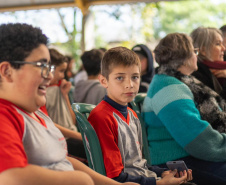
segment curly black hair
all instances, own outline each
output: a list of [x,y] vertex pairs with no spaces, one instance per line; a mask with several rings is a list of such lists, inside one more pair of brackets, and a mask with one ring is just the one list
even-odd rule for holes
[[[36,48],[41,44],[47,45],[48,41],[48,38],[43,34],[41,29],[33,27],[33,26],[26,24],[18,23],[12,24],[14,23],[10,23],[8,24],[4,24],[0,25],[0,62],[5,61],[22,61],[27,57],[28,57],[32,50]],[[20,65],[16,64],[12,64],[14,68],[19,68]]]

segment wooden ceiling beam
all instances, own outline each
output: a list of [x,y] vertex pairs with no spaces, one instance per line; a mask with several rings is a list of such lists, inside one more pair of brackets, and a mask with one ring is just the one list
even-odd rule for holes
[[97,5],[116,4],[137,3],[140,2],[150,2],[169,1],[179,1],[177,0],[73,0],[70,2],[65,2],[62,0],[62,2],[60,3],[54,3],[40,4],[36,3],[25,5],[21,5],[21,6],[15,3],[15,5],[9,6],[5,6],[1,5],[0,10],[0,12],[19,11],[25,10],[44,9],[56,8],[67,7],[76,7],[80,8],[83,13],[83,15],[86,14],[86,13],[88,9],[91,5]]
[[75,3],[80,10],[82,11],[83,15],[86,15],[88,13],[89,5],[90,7],[89,3],[85,2],[87,1],[81,0],[75,0]]
[[53,3],[45,4],[34,4],[30,5],[16,6],[0,7],[0,12],[3,12],[18,11],[30,10],[45,9],[57,8],[68,7],[75,7],[75,6],[77,7],[75,3],[73,2],[67,2],[65,3],[59,3],[51,4]]

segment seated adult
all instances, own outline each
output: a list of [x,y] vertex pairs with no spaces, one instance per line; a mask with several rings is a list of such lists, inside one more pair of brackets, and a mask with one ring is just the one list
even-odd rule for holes
[[206,85],[215,91],[219,94],[225,99],[226,99],[226,62],[224,62],[224,54],[225,48],[223,44],[223,40],[222,33],[219,29],[215,28],[205,27],[198,27],[198,28],[192,31],[191,35],[193,42],[193,47],[199,49],[198,60],[198,70],[191,74],[194,76]]
[[[192,76],[191,73],[197,70],[197,57],[194,51],[196,51],[193,46],[191,38],[185,34],[177,33],[172,33],[161,39],[159,43],[154,50],[155,54],[156,60],[160,66],[158,72],[154,77],[151,83],[143,105],[144,114],[144,118],[147,128],[149,148],[153,165],[158,165],[164,167],[167,161],[178,160],[184,160],[187,165],[193,172],[194,182],[200,185],[226,184],[226,143],[225,124],[218,127],[217,122],[209,122],[203,119],[203,110],[208,115],[209,107],[214,106],[218,114],[223,116],[223,120],[225,120],[225,107],[226,105],[219,95]],[[199,98],[211,96],[211,98],[204,103],[204,107],[199,107]],[[223,134],[213,128],[215,124],[215,128],[222,129]]]
[[89,51],[85,51],[82,55],[81,58],[83,65],[84,68],[88,75],[88,79],[86,80],[79,81],[75,84],[74,97],[74,102],[83,103],[85,103],[97,105],[104,97],[106,93],[106,89],[101,85],[98,79],[98,75],[100,74],[100,66],[101,60],[104,54],[103,50],[97,49],[93,49]]

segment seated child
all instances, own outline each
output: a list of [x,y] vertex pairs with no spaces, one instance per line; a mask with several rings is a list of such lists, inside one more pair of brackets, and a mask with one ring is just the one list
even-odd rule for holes
[[[47,89],[46,96],[46,109],[50,118],[57,124],[58,129],[60,129],[66,138],[66,140],[68,147],[68,153],[73,156],[78,157],[83,161],[85,161],[86,157],[81,135],[77,130],[76,124],[76,120],[75,115],[71,107],[68,94],[70,90],[71,86],[71,82],[65,80],[64,77],[65,71],[67,68],[68,63],[67,62],[67,58],[55,49],[49,49],[50,54],[51,64],[55,66],[54,76],[52,80],[50,81],[50,85]],[[66,129],[59,128],[58,125],[65,127]],[[72,130],[73,136],[71,133]]]
[[[100,83],[107,89],[107,96],[94,108],[89,117],[88,120],[92,125],[98,136],[102,150],[105,166],[107,176],[121,182],[131,181],[136,182],[142,185],[153,185],[157,184],[172,185],[180,184],[192,179],[192,175],[191,170],[182,172],[180,178],[173,177],[177,171],[163,171],[166,170],[157,167],[153,167],[149,170],[145,159],[142,159],[142,134],[140,122],[135,112],[127,106],[134,98],[138,92],[140,83],[140,62],[138,56],[132,51],[123,47],[116,47],[107,51],[104,56],[101,63],[101,74],[99,78]],[[162,176],[161,180],[157,176]]]
[[[121,184],[97,173],[82,163],[75,159],[67,156],[67,147],[65,139],[61,133],[54,125],[51,119],[38,108],[46,104],[46,89],[53,77],[52,72],[53,67],[50,62],[50,57],[47,45],[47,38],[39,28],[35,28],[29,25],[17,23],[18,24],[4,24],[0,25],[0,95],[0,182],[1,185],[77,185],[102,185],[106,184],[111,185]],[[126,185],[135,185],[133,182]]]
[[83,65],[84,68],[88,75],[88,79],[86,80],[79,81],[75,84],[74,97],[74,101],[80,103],[85,103],[97,105],[104,97],[106,93],[106,89],[101,85],[98,79],[98,75],[100,74],[100,66],[101,60],[104,54],[103,50],[97,49],[93,49],[89,51],[85,51],[82,55],[81,58]]
[[71,81],[73,85],[73,78],[75,74],[74,75],[73,68],[75,64],[75,59],[71,56],[67,55],[65,56],[67,60],[67,69],[65,71],[65,78],[67,81]]

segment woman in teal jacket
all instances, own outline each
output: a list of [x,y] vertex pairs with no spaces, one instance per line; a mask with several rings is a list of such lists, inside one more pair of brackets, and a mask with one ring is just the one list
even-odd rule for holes
[[[157,74],[153,78],[143,105],[144,117],[147,127],[149,147],[153,165],[165,166],[166,161],[179,160],[184,160],[188,167],[193,170],[194,182],[200,185],[226,184],[226,143],[225,124],[217,125],[213,125],[202,118],[203,108],[206,115],[209,110],[217,109],[218,119],[224,118],[226,104],[219,95],[190,75],[193,72],[197,70],[197,56],[198,48],[193,48],[191,38],[185,34],[173,33],[168,35],[160,41],[154,51],[156,60],[160,66]],[[197,103],[199,98],[203,98],[205,102],[200,108]]]

